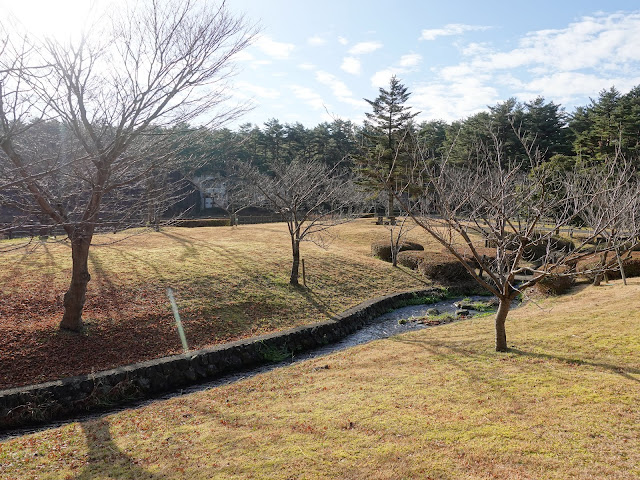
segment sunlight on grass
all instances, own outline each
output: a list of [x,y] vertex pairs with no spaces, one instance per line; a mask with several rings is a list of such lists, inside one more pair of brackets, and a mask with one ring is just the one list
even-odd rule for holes
[[[89,258],[90,281],[83,315],[87,326],[80,343],[60,334],[57,327],[62,315],[62,297],[68,286],[71,261],[68,243],[62,241],[31,242],[30,247],[0,254],[0,334],[5,339],[4,348],[0,348],[0,366],[13,375],[0,379],[0,388],[39,382],[178,353],[181,349],[166,294],[167,286],[174,290],[190,348],[194,349],[324,320],[367,299],[394,292],[427,287],[428,283],[418,274],[403,267],[397,268],[370,256],[371,240],[387,236],[388,231],[369,218],[335,227],[333,241],[325,250],[309,242],[302,244],[302,255],[305,260],[307,288],[294,288],[288,284],[291,265],[291,246],[285,224],[244,225],[239,227],[167,228],[160,232],[132,231],[97,236]],[[55,375],[51,376],[51,368],[44,368],[53,352],[65,352],[55,363]],[[416,234],[415,239],[429,247],[430,242]],[[110,354],[95,355],[108,349]],[[110,351],[118,344],[118,353]]]
[[634,479],[640,477],[640,381],[640,281],[634,278],[628,286],[582,287],[572,295],[529,304],[512,312],[506,326],[512,351],[506,355],[493,352],[492,317],[483,317],[403,335],[280,369],[230,385],[153,404],[149,406],[0,443],[1,478],[187,478],[199,479],[262,478],[409,479],[421,478],[474,479]]

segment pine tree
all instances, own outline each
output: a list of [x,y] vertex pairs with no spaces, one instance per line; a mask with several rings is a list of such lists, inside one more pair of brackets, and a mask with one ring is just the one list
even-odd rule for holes
[[[373,111],[365,114],[367,118],[363,134],[365,151],[363,155],[355,159],[359,173],[363,176],[363,185],[373,190],[378,186],[381,178],[386,179],[387,187],[397,191],[402,180],[402,174],[407,164],[409,134],[413,128],[413,119],[421,112],[412,112],[410,107],[405,105],[410,96],[408,90],[394,75],[390,80],[389,89],[380,88],[378,97],[374,100],[364,99],[371,106]],[[393,192],[389,192],[388,199],[387,215],[393,218],[394,199]]]

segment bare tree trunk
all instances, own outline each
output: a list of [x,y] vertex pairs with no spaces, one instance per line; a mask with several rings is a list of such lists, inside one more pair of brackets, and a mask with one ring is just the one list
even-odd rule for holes
[[63,318],[60,324],[60,328],[77,332],[81,330],[83,325],[82,318],[82,313],[86,298],[87,285],[91,278],[88,269],[88,257],[92,234],[86,235],[81,234],[72,239],[72,279],[68,290],[64,296],[64,313]]
[[388,217],[390,222],[391,222],[394,215],[394,196],[390,193],[388,194],[387,217]]
[[399,248],[399,240],[400,242],[399,236],[397,241],[394,241],[393,234],[393,230],[391,227],[390,232],[390,237],[391,244],[390,242],[391,247],[392,265],[393,267],[397,267],[397,259]]
[[298,279],[299,277],[300,253],[300,241],[293,236],[292,237],[292,246],[293,260],[290,279],[290,284],[298,287],[299,283]]
[[[603,259],[602,264],[605,269],[603,273],[603,277],[605,282],[608,282],[609,280],[609,274],[607,268],[606,270],[607,262],[608,251],[604,251],[606,252],[603,255]],[[610,243],[609,241],[607,248],[609,248]]]
[[624,269],[623,262],[620,255],[619,251],[616,249],[615,251],[617,260],[623,283],[626,287],[627,282],[626,275]]
[[507,352],[508,350],[506,334],[505,322],[511,306],[511,301],[509,297],[500,297],[498,310],[495,317],[495,350],[498,352]]

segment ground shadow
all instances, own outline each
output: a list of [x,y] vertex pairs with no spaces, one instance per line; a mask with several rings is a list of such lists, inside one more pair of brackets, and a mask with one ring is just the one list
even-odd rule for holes
[[321,299],[321,298],[309,288],[302,286],[296,288],[309,303],[313,305],[316,309],[325,315],[330,318],[336,314],[330,308],[329,304]]
[[[550,354],[530,352],[511,347],[507,353],[528,357],[555,361],[572,365],[580,365],[593,367],[608,370],[621,376],[626,379],[640,383],[640,369],[626,367],[576,358],[566,357]],[[445,349],[461,356],[474,357],[480,356],[467,350],[456,346],[444,344],[440,342],[431,342],[425,339],[419,337],[402,335],[402,336],[391,337],[389,340],[410,345],[416,345],[422,347],[436,357],[446,358],[436,350],[439,348]],[[452,362],[473,379],[478,380],[477,375],[463,366],[460,362],[448,358],[447,361]]]
[[611,371],[627,379],[640,383],[640,377],[636,377],[632,375],[640,375],[640,369],[624,367],[610,364],[590,361],[577,358],[566,357],[550,354],[529,352],[515,348],[511,348],[508,353],[529,357],[549,360],[553,360],[573,365],[582,365],[600,368]]
[[161,478],[139,466],[135,459],[123,452],[114,441],[109,430],[109,423],[104,417],[96,420],[88,421],[81,424],[86,439],[88,451],[87,456],[87,464],[82,471],[76,476],[74,480],[92,480],[96,478],[102,478],[106,476],[116,479],[124,478],[140,480],[153,480]]
[[88,260],[91,265],[93,269],[98,275],[96,276],[95,283],[97,283],[102,294],[108,294],[117,290],[116,286],[112,280],[104,266],[103,262],[96,256],[94,252],[89,252]]

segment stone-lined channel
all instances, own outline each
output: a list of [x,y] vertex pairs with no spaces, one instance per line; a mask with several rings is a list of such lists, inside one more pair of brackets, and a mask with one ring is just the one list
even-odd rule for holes
[[[59,421],[53,421],[43,424],[0,431],[0,441],[74,422],[83,422],[129,409],[142,407],[160,401],[191,393],[202,391],[242,380],[256,375],[299,362],[324,356],[339,351],[373,341],[412,331],[433,327],[435,324],[426,324],[416,320],[425,318],[428,311],[435,309],[442,315],[449,314],[449,318],[441,323],[449,323],[460,318],[469,318],[481,312],[467,307],[468,315],[459,318],[456,314],[463,297],[459,297],[428,304],[414,305],[399,308],[379,316],[369,321],[357,331],[333,343],[293,355],[288,356],[280,361],[262,365],[223,376],[167,393],[158,395],[151,399],[138,400],[93,413],[74,415]],[[464,303],[486,302],[489,298],[485,296],[464,296]]]

